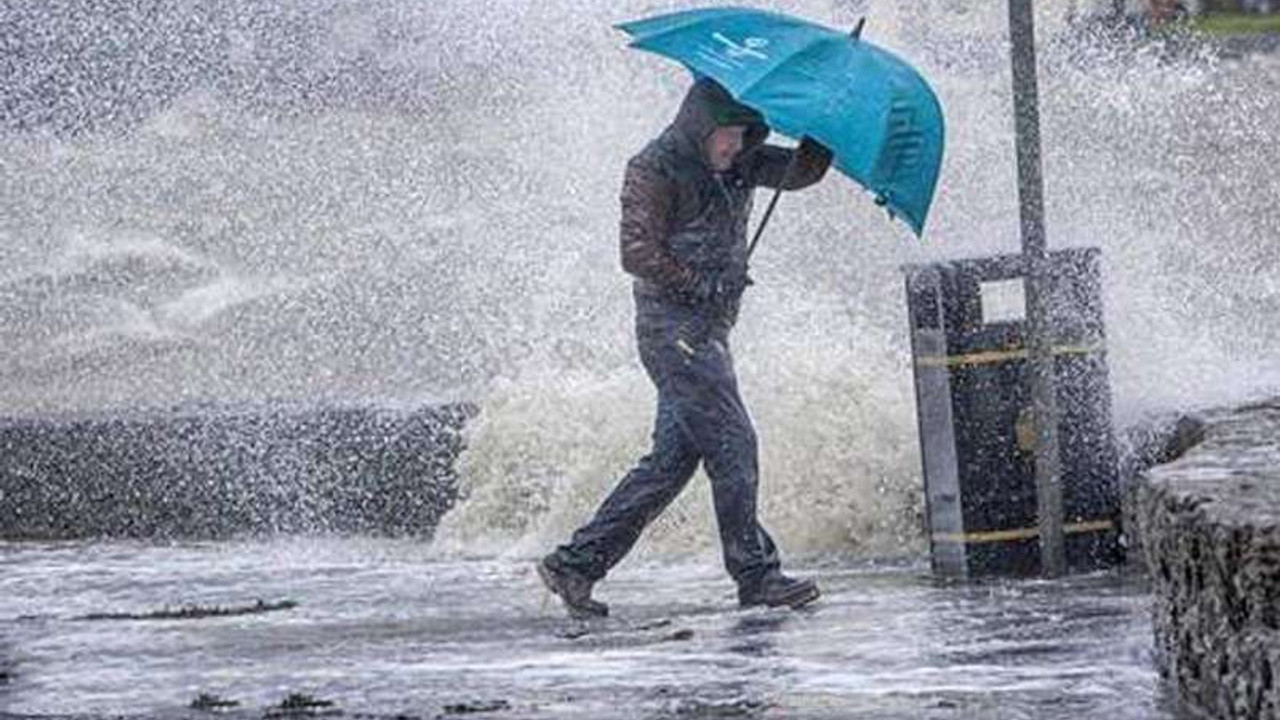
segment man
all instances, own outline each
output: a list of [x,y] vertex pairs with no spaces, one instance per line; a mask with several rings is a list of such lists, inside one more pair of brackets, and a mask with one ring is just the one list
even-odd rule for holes
[[620,481],[589,523],[538,564],[539,576],[575,617],[607,616],[607,605],[591,598],[592,587],[631,549],[642,531],[683,489],[701,461],[710,479],[726,568],[738,586],[739,604],[799,607],[816,599],[820,592],[813,581],[791,579],[781,573],[776,546],[757,520],[757,443],[751,420],[739,395],[728,342],[743,292],[748,285],[746,233],[755,186],[796,190],[820,181],[831,163],[831,153],[808,139],[795,150],[761,144],[770,131],[758,113],[736,102],[722,86],[705,78],[695,81],[672,124],[628,163],[621,195],[621,256],[623,268],[635,277],[636,331],[641,360],[659,395],[652,450]]

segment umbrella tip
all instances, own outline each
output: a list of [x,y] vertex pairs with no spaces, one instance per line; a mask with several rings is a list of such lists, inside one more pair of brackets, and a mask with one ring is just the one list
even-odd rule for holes
[[851,33],[851,37],[855,39],[860,39],[862,31],[866,23],[866,18],[865,16],[860,19]]

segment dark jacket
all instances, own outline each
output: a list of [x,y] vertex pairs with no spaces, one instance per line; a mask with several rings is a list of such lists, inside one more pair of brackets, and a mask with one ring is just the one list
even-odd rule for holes
[[[832,155],[822,146],[806,139],[795,151],[762,143],[770,131],[755,112],[738,104],[719,84],[704,78],[691,87],[672,125],[628,162],[621,195],[621,256],[623,268],[635,277],[637,296],[686,303],[701,277],[713,274],[741,282],[747,272],[747,229],[755,186],[796,190],[819,182],[829,167]],[[729,172],[714,173],[706,159],[702,144],[719,124],[747,124],[744,147]]]

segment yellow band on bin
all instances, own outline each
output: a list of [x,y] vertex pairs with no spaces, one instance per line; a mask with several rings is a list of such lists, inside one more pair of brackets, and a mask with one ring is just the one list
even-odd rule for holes
[[[1027,359],[1030,353],[1026,348],[994,351],[987,351],[950,356],[932,355],[919,356],[916,360],[917,366],[932,367],[956,367],[995,364],[1015,360]],[[1100,352],[1104,349],[1099,346],[1058,346],[1053,348],[1053,355],[1087,355]]]
[[[931,536],[934,542],[945,543],[980,544],[1017,541],[1031,539],[1039,537],[1039,528],[1022,528],[1006,530],[963,533],[936,533]],[[1064,525],[1064,534],[1069,535],[1113,530],[1116,524],[1110,520],[1095,520],[1068,524]]]

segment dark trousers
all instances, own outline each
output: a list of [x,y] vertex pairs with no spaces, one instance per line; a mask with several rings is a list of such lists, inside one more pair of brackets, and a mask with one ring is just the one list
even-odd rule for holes
[[757,582],[767,573],[778,571],[779,562],[776,547],[757,519],[758,460],[756,435],[748,413],[740,397],[728,342],[730,323],[720,314],[659,299],[638,297],[637,336],[641,360],[659,395],[652,449],[621,480],[588,523],[555,552],[560,562],[594,581],[601,578],[631,550],[644,528],[670,504],[686,485],[701,461],[710,479],[726,570],[739,585]]

